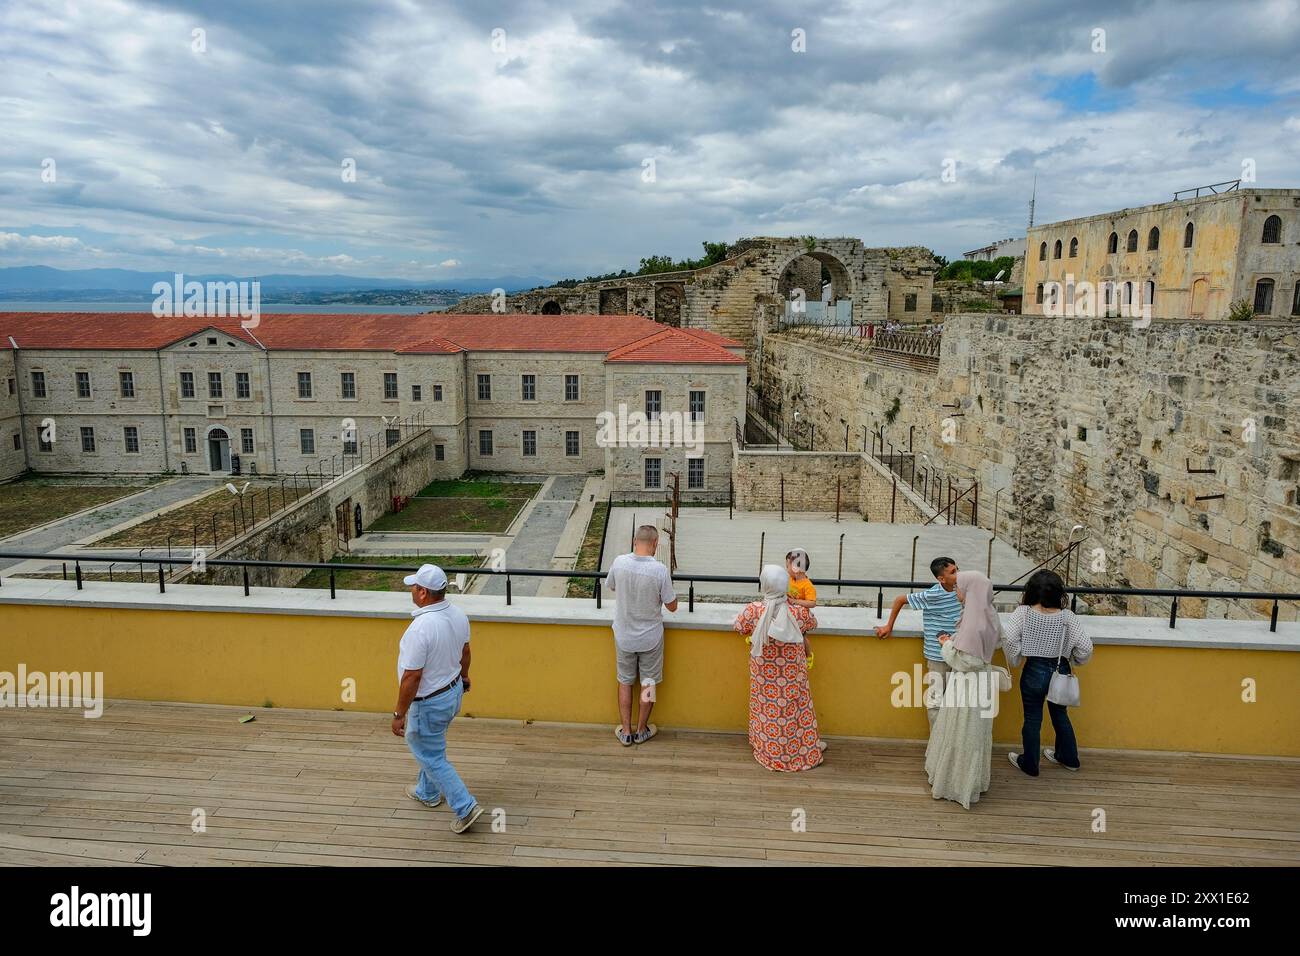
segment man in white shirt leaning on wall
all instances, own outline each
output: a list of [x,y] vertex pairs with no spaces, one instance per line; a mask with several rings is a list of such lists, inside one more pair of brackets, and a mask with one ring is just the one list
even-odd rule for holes
[[448,760],[446,752],[447,729],[459,711],[464,694],[470,690],[470,625],[464,612],[446,601],[447,578],[442,568],[426,563],[414,574],[404,578],[416,607],[400,643],[398,666],[399,689],[397,705],[393,712],[392,733],[404,737],[421,770],[416,784],[406,787],[408,797],[434,809],[446,799],[455,816],[450,829],[457,834],[466,832],[484,812]]
[[[635,532],[632,553],[616,556],[607,573],[605,586],[615,597],[615,609],[612,627],[616,644],[618,695],[621,722],[614,732],[623,746],[645,743],[657,733],[657,728],[648,722],[654,701],[654,687],[663,681],[664,639],[662,608],[675,612],[677,601],[668,568],[655,558],[658,542],[658,530],[652,525],[641,525]],[[632,693],[639,676],[643,690],[638,703],[638,720],[636,732],[631,731]]]

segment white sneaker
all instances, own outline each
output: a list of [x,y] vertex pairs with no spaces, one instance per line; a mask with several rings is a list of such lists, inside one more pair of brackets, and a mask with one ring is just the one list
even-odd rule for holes
[[424,799],[417,796],[415,785],[408,785],[405,791],[407,796],[427,807],[431,808],[435,808],[441,805],[442,801],[441,795],[431,800]]
[[1019,752],[1009,752],[1008,757],[1010,762],[1015,768],[1023,773],[1024,772],[1018,762]]
[[1043,756],[1049,761],[1071,772],[1078,772],[1079,767],[1072,767],[1061,763],[1058,759],[1054,748],[1050,748],[1044,747],[1042,751]]

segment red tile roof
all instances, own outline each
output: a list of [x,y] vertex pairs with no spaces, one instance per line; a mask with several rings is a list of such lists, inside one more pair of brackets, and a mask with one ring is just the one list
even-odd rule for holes
[[644,363],[655,364],[674,363],[745,364],[746,359],[731,352],[721,346],[684,333],[682,329],[666,328],[638,341],[614,350],[608,354],[606,361],[612,363]]
[[627,315],[429,314],[407,315],[351,314],[262,314],[255,328],[242,329],[239,318],[156,318],[150,313],[0,313],[0,347],[7,347],[12,336],[21,349],[151,350],[164,347],[211,328],[253,346],[279,351],[380,351],[410,354],[446,354],[464,351],[537,351],[610,353],[610,360],[652,362],[743,362],[724,348],[741,344],[712,333],[671,329],[644,317]]

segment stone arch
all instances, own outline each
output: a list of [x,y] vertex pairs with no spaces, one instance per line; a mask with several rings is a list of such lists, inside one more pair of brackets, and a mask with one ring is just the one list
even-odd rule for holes
[[548,315],[556,315],[563,314],[563,310],[559,303],[554,299],[548,299],[541,305],[541,314]]
[[[851,272],[844,262],[834,255],[817,249],[799,251],[784,261],[776,272],[777,294],[788,301],[791,292],[796,288],[803,288],[808,301],[821,301],[824,283],[829,281],[832,303],[841,299],[853,299],[855,291]],[[815,273],[817,285],[815,289],[808,289],[806,284],[810,284]]]

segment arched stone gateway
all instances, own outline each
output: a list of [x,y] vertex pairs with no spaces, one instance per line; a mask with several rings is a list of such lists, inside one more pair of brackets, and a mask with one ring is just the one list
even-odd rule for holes
[[559,303],[553,299],[545,301],[541,308],[541,314],[548,315],[561,315],[563,311]]
[[804,318],[808,321],[832,324],[848,324],[852,321],[853,281],[845,264],[832,254],[815,249],[796,254],[783,265],[777,281],[777,292],[784,301],[784,317],[796,320]]

